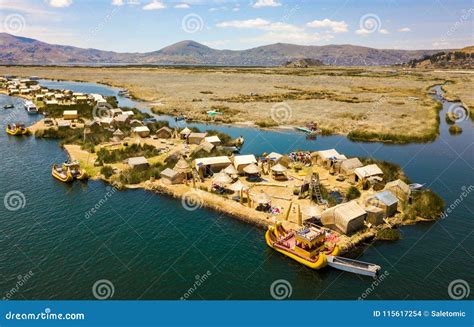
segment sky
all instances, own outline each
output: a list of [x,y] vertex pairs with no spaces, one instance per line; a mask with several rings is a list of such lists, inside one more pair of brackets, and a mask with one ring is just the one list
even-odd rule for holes
[[382,0],[377,1],[355,0],[326,0],[322,1],[310,0],[157,0],[0,0],[0,32],[33,38],[50,43],[123,52],[143,52],[154,51],[183,40],[193,40],[218,49],[245,49],[279,42],[306,45],[349,44],[390,49],[435,49],[458,48],[474,44],[474,0],[434,0],[430,1]]

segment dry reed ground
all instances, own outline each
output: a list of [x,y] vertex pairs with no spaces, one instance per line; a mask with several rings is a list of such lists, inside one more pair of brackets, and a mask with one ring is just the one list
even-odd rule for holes
[[296,125],[315,120],[322,129],[343,134],[356,130],[372,133],[423,137],[432,134],[437,127],[437,114],[434,101],[427,95],[427,87],[450,79],[455,82],[449,89],[468,104],[472,103],[473,77],[449,72],[440,73],[419,71],[413,72],[395,71],[385,68],[334,68],[302,69],[268,68],[151,68],[27,67],[0,67],[0,74],[11,74],[21,76],[38,76],[43,78],[97,82],[129,89],[134,97],[147,101],[160,103],[155,106],[161,112],[177,115],[184,114],[191,118],[203,120],[209,119],[205,111],[215,109],[226,112],[216,118],[223,122],[263,122],[272,123],[272,106],[284,101],[291,109],[291,114],[283,112],[283,119],[279,121],[280,125]]

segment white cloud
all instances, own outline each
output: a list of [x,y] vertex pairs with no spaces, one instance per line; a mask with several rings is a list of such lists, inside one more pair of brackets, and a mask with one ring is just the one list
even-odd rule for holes
[[389,34],[389,31],[386,29],[382,29],[384,28],[378,30],[380,31],[377,31],[381,34]]
[[227,28],[250,29],[254,29],[267,31],[278,32],[301,32],[304,30],[297,26],[289,24],[278,22],[271,22],[267,20],[260,18],[244,20],[237,20],[222,22],[215,25],[218,27]]
[[58,8],[62,8],[71,6],[73,2],[72,0],[49,0],[47,1],[49,5],[49,6]]
[[179,9],[188,9],[191,7],[186,3],[180,3],[182,4],[178,4],[174,6],[174,8]]
[[124,5],[124,1],[122,0],[112,0],[111,5],[116,6],[120,6]]
[[348,27],[347,23],[344,22],[346,21],[333,21],[329,19],[325,18],[327,19],[319,20],[315,20],[307,24],[308,27],[317,28],[328,29],[335,33],[341,33],[346,32],[348,31]]
[[143,10],[158,10],[166,8],[166,6],[162,1],[156,0],[152,0],[151,2],[144,6],[143,5]]
[[409,32],[412,30],[410,28],[406,27],[398,29],[399,32]]
[[[372,34],[376,32],[376,31],[369,30],[367,29],[362,28],[357,30],[354,32],[358,35],[366,36]],[[389,31],[386,29],[379,29],[377,32],[381,34],[389,34]]]
[[274,7],[276,7],[281,6],[281,2],[280,4],[277,0],[258,0],[251,6],[254,8]]

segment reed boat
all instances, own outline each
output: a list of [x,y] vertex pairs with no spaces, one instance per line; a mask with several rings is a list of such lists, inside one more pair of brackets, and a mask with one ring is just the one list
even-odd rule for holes
[[63,167],[66,167],[69,171],[75,180],[85,180],[88,178],[87,174],[84,170],[80,168],[80,165],[78,161],[73,161],[75,162],[68,162],[63,164]]
[[381,269],[379,265],[342,257],[328,255],[327,258],[328,266],[344,271],[358,274],[372,277],[376,277]]
[[62,167],[64,166],[59,167],[58,165],[54,164],[52,168],[52,176],[58,180],[62,182],[67,183],[71,182],[75,179],[74,178],[70,171],[67,167]]
[[270,226],[265,235],[265,238],[268,246],[298,262],[312,269],[318,270],[327,266],[327,255],[337,256],[340,252],[336,244],[331,246],[326,242],[326,236],[324,231],[314,227],[306,227],[298,231],[285,229],[279,221],[275,226]]
[[29,130],[22,124],[8,124],[6,128],[6,133],[10,135],[16,136],[27,135],[29,134]]
[[6,104],[2,107],[5,109],[13,109],[14,107],[14,105],[12,104]]

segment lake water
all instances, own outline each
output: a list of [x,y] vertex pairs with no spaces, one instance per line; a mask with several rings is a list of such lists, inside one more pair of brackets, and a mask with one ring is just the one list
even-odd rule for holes
[[[457,203],[452,213],[442,220],[401,228],[402,240],[391,243],[380,242],[367,246],[359,259],[380,264],[387,278],[372,289],[372,279],[329,269],[314,272],[266,247],[263,230],[206,209],[199,209],[193,212],[186,211],[178,200],[139,190],[114,191],[100,181],[67,185],[53,180],[50,171],[52,163],[65,161],[66,155],[56,141],[10,137],[0,132],[0,150],[2,154],[0,181],[0,196],[13,198],[18,190],[25,196],[19,202],[25,206],[13,212],[0,206],[0,241],[2,252],[0,259],[0,289],[4,297],[16,299],[93,299],[92,286],[98,280],[106,279],[114,284],[114,299],[179,299],[185,295],[191,299],[271,299],[270,286],[275,280],[286,279],[292,286],[291,299],[356,299],[365,293],[368,299],[449,299],[448,286],[452,280],[463,279],[473,288],[474,252],[474,191],[461,201],[457,201],[464,188],[474,184],[474,135],[471,121],[467,120],[458,123],[465,131],[459,136],[450,136],[443,115],[452,104],[445,102],[441,114],[440,135],[435,142],[426,144],[390,145],[375,143],[352,142],[341,136],[320,137],[316,140],[307,140],[304,134],[201,124],[189,124],[201,128],[218,129],[235,137],[244,135],[246,142],[241,152],[258,154],[273,151],[284,153],[297,149],[314,150],[333,148],[349,156],[369,156],[398,163],[412,180],[426,185],[442,196],[448,205]],[[0,95],[0,126],[3,132],[7,123],[19,121],[29,125],[41,117],[27,115],[19,99]],[[41,81],[43,85],[53,88],[65,88],[80,92],[116,95],[118,90],[105,86],[87,83]],[[13,102],[17,104],[16,109],[4,110],[3,104]],[[131,99],[119,98],[121,106],[134,104]],[[90,208],[99,205],[97,213],[86,219]],[[32,276],[19,287],[18,281],[31,272]],[[18,292],[6,293],[16,287]]]

